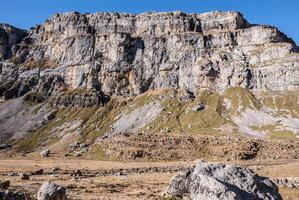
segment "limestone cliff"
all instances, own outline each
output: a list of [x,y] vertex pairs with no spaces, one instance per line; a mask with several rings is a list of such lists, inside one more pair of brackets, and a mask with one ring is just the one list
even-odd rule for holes
[[18,45],[15,45],[19,43],[20,43],[22,39],[26,36],[26,31],[16,28],[7,24],[1,24],[0,22],[0,61],[2,61],[9,58],[10,57],[14,54],[15,54],[18,49]]
[[[190,135],[237,136],[299,140],[299,50],[295,43],[276,28],[271,26],[249,24],[239,12],[214,12],[202,14],[186,14],[181,12],[165,13],[125,14],[109,13],[82,14],[74,12],[54,15],[43,23],[27,31],[21,30],[8,25],[0,25],[0,98],[0,144],[4,141],[13,141],[16,147],[23,151],[32,151],[42,146],[52,148],[64,148],[76,140],[85,141],[103,147],[107,154],[125,159],[131,158],[130,153],[123,152],[124,147],[132,148],[133,155],[158,155],[164,144],[153,152],[152,146],[139,147],[145,141],[153,142],[157,140],[146,139],[154,134],[156,139],[166,134],[170,138],[177,133],[183,137]],[[288,156],[296,158],[297,150],[293,150]],[[182,139],[182,148],[190,148]]]
[[0,43],[0,58],[5,61],[0,64],[1,69],[0,80],[0,95],[7,99],[21,96],[30,91],[38,92],[44,99],[62,91],[78,89],[84,89],[84,95],[93,94],[91,99],[84,97],[80,104],[87,102],[103,103],[112,96],[119,96],[126,97],[135,96],[151,89],[169,88],[186,90],[194,94],[200,89],[209,89],[218,92],[230,87],[239,86],[254,90],[267,90],[271,91],[294,90],[299,89],[299,59],[298,48],[295,43],[276,28],[271,26],[249,24],[239,12],[214,12],[202,14],[186,14],[181,12],[165,13],[147,13],[135,15],[131,14],[107,13],[83,14],[74,12],[54,15],[42,24],[30,29],[26,37],[23,32],[13,28],[4,28],[6,34],[2,34],[3,25],[0,29],[0,40],[5,42]]

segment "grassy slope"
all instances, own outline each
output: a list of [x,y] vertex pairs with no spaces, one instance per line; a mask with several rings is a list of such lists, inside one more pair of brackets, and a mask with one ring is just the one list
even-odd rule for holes
[[[60,108],[56,114],[56,118],[50,121],[45,125],[29,134],[24,138],[16,143],[19,149],[29,151],[33,150],[47,141],[48,145],[60,139],[53,134],[53,130],[67,122],[71,122],[77,120],[82,120],[82,125],[77,130],[81,132],[81,139],[91,141],[102,135],[111,129],[111,125],[117,120],[117,116],[122,112],[129,113],[138,108],[152,101],[159,101],[164,108],[159,116],[139,130],[140,132],[169,134],[173,133],[217,135],[224,135],[229,133],[219,129],[224,125],[229,125],[234,126],[229,117],[238,115],[247,109],[259,110],[264,106],[276,110],[278,115],[285,115],[289,114],[293,117],[299,117],[298,97],[298,93],[278,94],[264,93],[259,95],[259,100],[247,90],[242,88],[237,87],[228,89],[222,94],[213,93],[208,91],[200,91],[195,99],[192,99],[187,102],[181,102],[175,91],[170,90],[150,91],[131,100],[125,100],[113,99],[103,107],[75,108]],[[270,138],[279,139],[287,138],[294,139],[294,134],[286,130],[277,130],[274,124],[267,126],[251,127],[255,130],[270,132]],[[193,111],[192,108],[199,103],[205,104],[205,109],[201,111]],[[228,100],[230,105],[226,106]]]

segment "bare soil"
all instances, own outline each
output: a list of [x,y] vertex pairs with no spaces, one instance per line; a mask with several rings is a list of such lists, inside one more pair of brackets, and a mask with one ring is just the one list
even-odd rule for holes
[[[25,191],[34,195],[38,190],[43,181],[52,181],[67,187],[67,194],[69,199],[161,199],[161,195],[166,188],[172,176],[176,173],[175,171],[184,166],[192,165],[195,162],[121,162],[101,161],[77,159],[59,159],[55,158],[37,159],[25,158],[27,159],[4,159],[0,160],[0,180],[11,180],[11,189],[16,190]],[[299,160],[291,159],[293,160],[257,161],[228,162],[228,163],[246,166],[254,170],[260,175],[272,178],[276,178],[299,177]],[[299,188],[280,188],[280,192],[284,199],[288,199],[297,200],[299,196]],[[39,169],[44,169],[43,175],[32,175],[29,180],[21,180],[15,173],[21,172],[30,173]],[[75,177],[71,175],[78,169],[82,172],[82,176]],[[60,168],[56,171],[52,171],[53,168]],[[125,172],[120,174],[120,170]]]

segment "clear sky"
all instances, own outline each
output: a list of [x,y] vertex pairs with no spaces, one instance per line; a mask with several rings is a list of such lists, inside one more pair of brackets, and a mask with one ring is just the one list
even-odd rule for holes
[[8,23],[17,27],[27,29],[37,24],[41,23],[51,15],[59,12],[74,11],[78,11],[83,13],[106,12],[119,12],[138,13],[150,11],[172,11],[179,10],[188,13],[198,13],[217,10],[226,11],[240,11],[250,23],[261,24],[267,24],[276,26],[299,44],[299,0],[0,0],[0,22],[4,23]]

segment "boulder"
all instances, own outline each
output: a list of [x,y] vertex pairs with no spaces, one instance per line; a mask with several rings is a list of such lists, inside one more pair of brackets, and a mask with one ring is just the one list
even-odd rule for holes
[[62,170],[58,167],[54,167],[53,169],[52,167],[52,172],[56,172],[60,170]]
[[0,191],[0,199],[9,200],[28,200],[32,199],[29,194],[27,194],[22,192],[14,191],[7,190],[4,192]]
[[215,200],[221,199],[222,200],[239,200],[256,199],[267,200],[272,199],[278,200],[282,199],[278,192],[277,186],[267,178],[259,176],[248,168],[247,168],[215,163],[206,163],[202,161],[198,161],[195,166],[187,170],[184,170],[180,172],[172,178],[165,194],[167,197],[174,198],[187,198],[193,200],[200,200],[204,199]]
[[71,172],[71,176],[73,177],[77,177],[82,176],[82,174],[81,170],[77,169],[79,170],[73,170],[75,171]]
[[194,106],[192,110],[195,111],[199,111],[204,110],[205,106],[203,103],[200,102],[198,103]]
[[50,150],[48,149],[46,150],[45,150],[41,152],[40,153],[41,156],[44,157],[49,157],[50,153]]
[[7,144],[0,144],[0,150],[7,149],[11,147],[13,145]]
[[0,189],[4,189],[5,190],[9,188],[10,186],[10,181],[6,180],[8,181],[0,181]]
[[44,171],[43,169],[39,169],[30,173],[32,174],[30,175],[42,175]]
[[40,188],[37,195],[37,199],[40,200],[66,200],[66,189],[63,187],[59,185],[52,183],[48,182],[44,182]]
[[25,180],[29,180],[30,178],[30,176],[28,174],[24,173],[19,173],[19,175],[20,179]]

